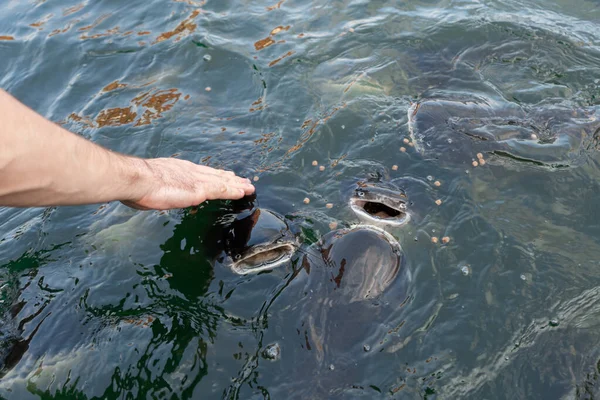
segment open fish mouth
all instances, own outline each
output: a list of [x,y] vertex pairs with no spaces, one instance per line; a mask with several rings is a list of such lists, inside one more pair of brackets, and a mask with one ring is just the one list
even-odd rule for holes
[[350,203],[351,209],[358,215],[364,219],[373,222],[382,224],[399,226],[405,224],[409,221],[410,217],[406,209],[406,203],[395,201],[384,196],[379,195],[374,198],[361,198],[359,191],[359,196],[351,198]]
[[234,257],[234,261],[232,265],[232,270],[236,273],[242,275],[273,269],[291,260],[295,252],[296,248],[295,243],[283,241],[265,245],[256,246],[243,254],[239,254]]

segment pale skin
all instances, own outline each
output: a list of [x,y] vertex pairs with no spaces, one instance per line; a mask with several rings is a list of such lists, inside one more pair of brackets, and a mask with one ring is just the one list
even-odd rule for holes
[[239,199],[254,192],[254,188],[248,179],[238,177],[232,172],[199,165],[188,161],[172,158],[144,159],[125,155],[108,150],[64,129],[41,116],[4,91],[0,89],[0,206],[21,207],[75,205],[102,203],[113,201],[120,201],[133,208],[145,210],[162,210],[195,206],[207,200],[224,199]]

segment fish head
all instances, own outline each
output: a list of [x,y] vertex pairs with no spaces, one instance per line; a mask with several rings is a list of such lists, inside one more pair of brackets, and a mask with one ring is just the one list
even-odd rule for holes
[[404,226],[410,219],[410,214],[407,207],[408,201],[406,193],[402,190],[397,188],[371,184],[359,184],[350,197],[349,204],[352,211],[362,220],[367,223],[382,226]]
[[298,241],[296,236],[282,217],[269,210],[257,208],[238,214],[225,230],[224,249],[227,260],[226,264],[236,273],[242,275],[273,269],[291,260],[298,246]]

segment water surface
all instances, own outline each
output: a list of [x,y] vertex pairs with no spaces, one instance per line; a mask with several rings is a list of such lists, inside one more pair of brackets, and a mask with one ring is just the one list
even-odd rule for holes
[[[600,114],[600,3],[594,0],[370,1],[353,0],[207,1],[4,1],[0,5],[0,86],[43,115],[77,133],[114,150],[145,157],[177,157],[257,178],[257,203],[283,216],[300,232],[303,244],[296,259],[271,272],[240,276],[212,261],[218,246],[213,234],[231,213],[231,204],[212,202],[197,209],[139,213],[116,203],[79,207],[0,210],[0,295],[2,374],[0,396],[10,399],[176,398],[189,399],[324,398],[533,399],[597,397],[600,368],[600,223],[598,218]],[[308,259],[317,268],[318,241],[334,227],[345,228],[359,222],[346,204],[357,182],[367,180],[393,184],[406,190],[413,213],[409,225],[389,230],[401,245],[411,282],[396,281],[378,298],[356,307],[338,297],[327,297],[301,260]],[[265,357],[264,348],[277,342],[282,352],[277,360]]]

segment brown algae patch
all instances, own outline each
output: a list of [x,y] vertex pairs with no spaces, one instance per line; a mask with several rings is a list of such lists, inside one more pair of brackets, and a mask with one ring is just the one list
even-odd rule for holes
[[282,56],[270,62],[268,66],[271,67],[275,65],[284,59],[291,56],[296,53],[294,51],[290,51],[288,52]]
[[276,43],[277,42],[273,39],[273,35],[274,36],[281,32],[288,31],[290,28],[289,24],[288,26],[278,26],[275,28],[270,32],[269,36],[254,43],[255,50],[259,51]]
[[174,41],[178,41],[187,34],[193,33],[196,29],[197,25],[193,20],[198,16],[200,12],[199,10],[196,10],[191,13],[191,15],[180,23],[174,30],[165,32],[160,35],[153,43],[154,44],[167,40],[175,36],[178,36]]
[[115,108],[103,110],[97,115],[96,122],[98,127],[111,126],[118,126],[128,124],[134,121],[137,115],[136,111],[132,111],[131,106],[126,108]]
[[280,0],[279,2],[272,6],[265,7],[267,11],[272,11],[276,9],[279,9],[281,6],[285,1],[286,0]]
[[102,92],[107,92],[115,90],[127,86],[127,84],[119,83],[119,81],[117,80],[109,84],[102,89]]

